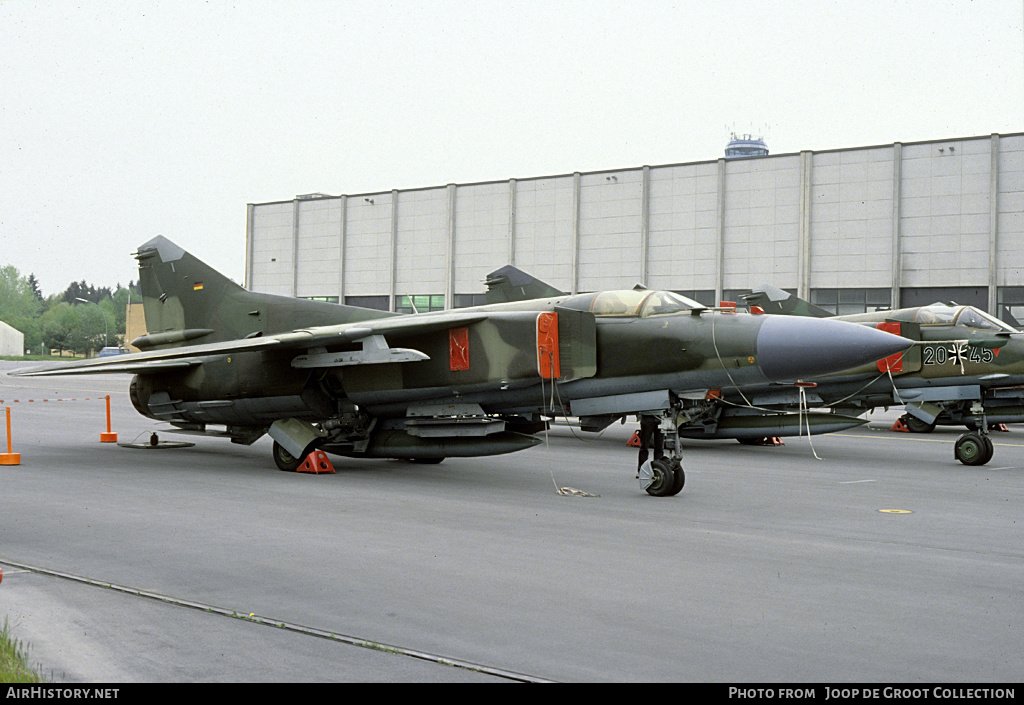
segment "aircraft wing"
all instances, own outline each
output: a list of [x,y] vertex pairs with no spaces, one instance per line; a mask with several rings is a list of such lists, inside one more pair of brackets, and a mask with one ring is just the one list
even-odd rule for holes
[[[489,314],[479,312],[465,313],[456,311],[427,315],[413,315],[315,327],[267,336],[171,348],[53,365],[10,372],[14,376],[50,376],[107,373],[147,373],[192,367],[202,364],[205,357],[266,350],[294,350],[300,355],[296,359],[297,367],[320,367],[391,362],[407,362],[428,359],[424,353],[415,350],[388,348],[384,338],[387,333],[416,334],[469,325],[487,319]],[[327,353],[326,349],[330,346],[364,341],[363,353]],[[311,353],[303,356],[299,351]]]
[[185,368],[202,364],[202,358],[206,356],[270,348],[281,342],[269,337],[181,347],[57,364],[42,367],[19,370],[8,373],[13,376],[56,376],[122,372],[135,373],[154,372]]

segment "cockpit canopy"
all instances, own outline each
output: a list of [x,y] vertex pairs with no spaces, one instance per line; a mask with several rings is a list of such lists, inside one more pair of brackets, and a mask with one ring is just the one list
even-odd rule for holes
[[564,300],[560,305],[566,308],[583,311],[588,311],[599,317],[644,317],[684,312],[707,307],[682,295],[667,291],[641,289],[639,290],[613,290],[577,295]]
[[977,308],[970,306],[950,306],[943,304],[933,304],[927,306],[899,311],[893,313],[892,319],[917,323],[923,326],[950,326],[989,331],[1014,333],[1018,331],[1002,321]]

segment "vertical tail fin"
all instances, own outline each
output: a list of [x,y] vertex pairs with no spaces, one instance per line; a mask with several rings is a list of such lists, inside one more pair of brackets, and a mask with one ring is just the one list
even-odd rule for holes
[[164,237],[158,236],[139,247],[135,255],[139,265],[139,279],[148,333],[131,343],[142,349],[218,342],[284,332],[304,327],[351,322],[394,315],[390,313],[309,300],[250,292]]
[[208,342],[226,338],[215,336],[216,303],[244,291],[241,287],[162,236],[158,236],[139,247],[135,255],[139,265],[139,278],[148,335],[135,344],[142,348],[171,343]]
[[748,305],[761,307],[765,313],[772,314],[793,315],[813,317],[830,317],[834,315],[825,310],[776,287],[765,284],[753,290],[751,294],[743,295],[744,299]]
[[488,274],[485,283],[488,288],[486,295],[488,304],[530,300],[541,298],[563,296],[567,293],[561,291],[509,264]]

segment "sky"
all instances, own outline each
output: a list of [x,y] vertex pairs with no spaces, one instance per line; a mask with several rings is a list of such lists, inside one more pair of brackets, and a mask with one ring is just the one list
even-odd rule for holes
[[339,195],[718,159],[732,132],[764,135],[772,154],[1024,132],[1024,0],[751,0],[343,0],[0,1],[0,263],[36,276],[44,295],[60,293],[74,280],[110,287],[138,279],[132,252],[154,236],[162,234],[240,283],[244,272],[246,206],[316,192]]

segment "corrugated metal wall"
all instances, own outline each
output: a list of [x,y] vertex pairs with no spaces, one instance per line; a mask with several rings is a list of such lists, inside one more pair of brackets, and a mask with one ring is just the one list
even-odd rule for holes
[[817,288],[891,288],[896,302],[903,287],[985,287],[993,304],[997,287],[1024,286],[1024,133],[704,162],[655,166],[344,196],[314,197],[249,205],[247,286],[257,291],[306,297],[395,296],[411,294],[444,294],[450,307],[455,294],[482,293],[485,274],[509,262],[566,291],[630,287],[639,282],[659,289],[724,291],[770,283],[806,295]]

